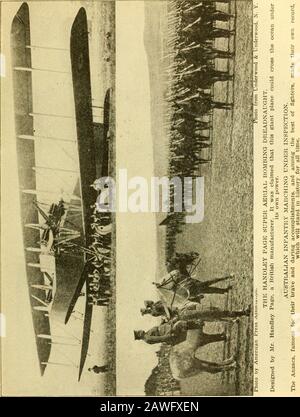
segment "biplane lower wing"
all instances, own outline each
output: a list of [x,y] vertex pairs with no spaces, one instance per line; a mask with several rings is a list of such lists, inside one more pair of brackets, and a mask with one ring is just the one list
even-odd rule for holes
[[93,306],[89,304],[89,301],[87,296],[86,298],[85,313],[84,317],[83,330],[82,342],[80,359],[79,370],[78,381],[80,380],[84,367],[88,352],[89,343],[90,339],[91,325],[92,318]]
[[[88,247],[92,240],[91,217],[93,213],[92,207],[95,202],[96,196],[93,189],[90,186],[94,181],[96,177],[96,171],[95,148],[92,106],[89,52],[88,27],[87,17],[85,9],[81,7],[73,23],[71,31],[70,51],[75,109],[80,171],[80,179],[84,227],[85,243],[85,247]],[[88,293],[89,289],[87,284],[86,293],[85,315],[84,318],[82,342],[78,380],[80,380],[88,352],[93,306],[89,304],[89,300]],[[84,272],[77,287],[72,303],[76,302],[83,284],[86,280],[86,273]],[[71,304],[69,314],[72,310]]]
[[65,324],[67,324],[70,318],[75,306],[78,299],[80,295],[85,282],[86,282],[87,278],[87,262],[84,267],[81,275],[79,280],[72,298],[67,311],[65,319]]

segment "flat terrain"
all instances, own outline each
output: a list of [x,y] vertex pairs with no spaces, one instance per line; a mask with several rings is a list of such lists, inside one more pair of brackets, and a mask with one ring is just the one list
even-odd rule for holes
[[[228,306],[233,309],[243,308],[252,303],[253,261],[253,221],[252,217],[253,201],[253,153],[252,120],[252,1],[236,1],[236,40],[231,42],[236,53],[234,62],[231,66],[235,76],[234,84],[229,87],[228,97],[234,99],[234,110],[229,112],[214,110],[212,161],[201,172],[205,179],[205,218],[201,224],[185,226],[182,234],[177,236],[177,251],[195,250],[200,253],[201,261],[195,273],[198,279],[205,280],[232,273],[236,276],[232,281],[233,289],[228,297],[219,295],[205,297],[212,305],[221,307]],[[252,390],[252,322],[244,318],[232,328],[230,340],[225,347],[223,343],[210,345],[202,349],[197,356],[207,359],[218,360],[233,353],[238,354],[238,369],[228,375],[210,375],[206,373],[184,380],[181,385],[183,395],[226,395],[235,394],[250,395]],[[215,85],[216,97],[226,97],[226,84]],[[217,325],[210,325],[204,330],[213,332],[217,330]],[[158,259],[158,270],[163,270],[162,259]],[[164,246],[163,236],[160,240],[160,247]]]
[[[98,26],[99,29],[98,38],[103,40],[102,47],[98,53],[98,61],[99,79],[102,80],[101,86],[102,90],[101,96],[103,97],[107,89],[111,88],[110,103],[109,130],[109,163],[108,167],[110,176],[115,178],[115,7],[114,2],[106,1],[101,3],[101,9],[100,13],[103,24]],[[116,290],[115,261],[116,257],[115,252],[115,217],[113,213],[112,217],[113,221],[112,248],[111,259],[112,259],[111,272],[111,282],[112,296],[109,305],[105,314],[105,348],[103,356],[103,361],[109,365],[109,371],[103,376],[104,380],[104,394],[108,396],[116,395]],[[100,18],[95,15],[95,19]],[[101,357],[98,359],[101,361]]]

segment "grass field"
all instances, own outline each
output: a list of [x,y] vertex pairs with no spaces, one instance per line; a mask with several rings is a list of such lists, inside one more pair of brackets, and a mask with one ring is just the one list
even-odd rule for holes
[[[106,64],[104,65],[103,74],[104,75],[103,86],[111,86],[111,96],[109,130],[109,175],[114,178],[115,176],[115,5],[111,2],[104,2],[102,5],[102,15],[105,23],[100,34],[100,38],[105,39],[105,35],[109,33],[110,37],[106,38],[105,49],[102,56],[107,57]],[[112,396],[116,395],[116,273],[115,258],[116,260],[115,247],[116,238],[115,229],[115,216],[113,212],[112,217],[112,222],[113,226],[111,252],[111,284],[112,294],[105,318],[106,325],[105,344],[105,353],[106,361],[109,365],[109,372],[105,374],[104,387],[104,392],[106,396]]]
[[[210,296],[213,304],[221,306],[228,303],[231,308],[243,308],[252,303],[253,261],[253,157],[252,102],[252,1],[237,1],[235,74],[234,89],[234,112],[215,111],[214,118],[213,152],[212,163],[205,168],[205,219],[200,225],[187,225],[184,232],[178,239],[178,249],[183,251],[191,249],[199,252],[202,260],[196,274],[199,279],[207,279],[232,273],[236,276],[232,281],[233,289],[228,301],[224,296]],[[238,394],[249,395],[252,391],[252,323],[243,318],[238,328],[233,330],[227,349],[238,354],[238,369],[225,376],[220,374],[212,376],[205,374],[183,381],[182,386],[182,394]],[[214,359],[222,359],[224,352],[224,348],[220,342],[207,348],[199,355]]]
[[[236,277],[232,280],[233,289],[228,297],[221,295],[206,296],[206,300],[214,306],[242,309],[252,303],[253,263],[253,141],[252,118],[252,0],[232,2],[232,7],[236,9],[236,37],[231,46],[235,51],[235,59],[231,66],[235,76],[233,85],[229,86],[228,95],[229,100],[233,97],[234,107],[233,111],[214,110],[212,161],[199,172],[205,179],[205,217],[202,223],[195,225],[186,225],[182,234],[178,235],[176,251],[196,251],[200,252],[201,262],[195,272],[196,277],[202,281],[231,273]],[[218,360],[233,353],[237,353],[238,369],[226,375],[219,374],[211,375],[205,373],[185,380],[181,382],[182,395],[230,395],[235,394],[250,395],[252,391],[252,321],[244,318],[229,331],[230,340],[226,345],[218,343],[202,348],[197,356],[207,359]],[[215,85],[215,95],[219,98],[227,96],[226,84]],[[219,325],[208,325],[206,331],[215,331]],[[164,239],[160,230],[160,247],[164,247]],[[158,261],[158,270],[163,270],[160,257]],[[161,168],[161,157],[158,162]]]

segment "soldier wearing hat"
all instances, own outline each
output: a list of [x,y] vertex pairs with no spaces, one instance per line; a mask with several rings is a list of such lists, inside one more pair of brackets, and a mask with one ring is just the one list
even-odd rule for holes
[[90,372],[93,372],[97,374],[102,373],[108,372],[109,368],[108,365],[99,366],[95,365],[91,368],[88,368],[89,373]]
[[189,330],[200,330],[202,333],[202,341],[201,345],[221,341],[225,341],[226,337],[225,333],[215,334],[207,334],[202,331],[204,325],[202,321],[196,320],[180,320],[174,323],[171,322],[163,323],[148,330],[149,331],[139,330],[134,330],[134,336],[135,340],[142,340],[148,344],[165,343],[172,345],[175,345],[182,342],[186,340],[187,332]]
[[134,336],[135,340],[142,340],[148,344],[165,343],[173,345],[180,343],[186,339],[186,334],[187,330],[194,329],[198,329],[202,327],[202,324],[193,320],[188,321],[178,321],[175,324],[167,322],[153,327],[147,331],[141,330],[134,330]]

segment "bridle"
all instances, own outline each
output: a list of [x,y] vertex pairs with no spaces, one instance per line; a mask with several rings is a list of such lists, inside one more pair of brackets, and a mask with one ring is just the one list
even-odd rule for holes
[[[192,265],[191,266],[190,270],[188,272],[188,276],[181,280],[180,279],[176,280],[174,279],[174,275],[170,274],[171,275],[167,278],[169,279],[164,279],[160,284],[156,284],[157,289],[162,289],[173,292],[173,295],[172,300],[170,304],[170,308],[172,308],[178,289],[183,286],[181,285],[185,282],[191,279],[192,279],[192,274],[195,270],[199,264],[201,260],[200,256],[196,264]],[[171,283],[175,284],[171,287],[173,288],[168,288],[167,285],[171,284]],[[185,288],[188,294],[189,294],[189,289]]]

